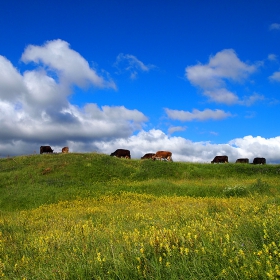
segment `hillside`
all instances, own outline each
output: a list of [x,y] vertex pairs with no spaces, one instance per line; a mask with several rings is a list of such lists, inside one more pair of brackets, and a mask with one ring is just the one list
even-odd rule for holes
[[279,279],[280,245],[280,196],[279,187],[280,165],[222,164],[201,164],[181,162],[165,162],[146,160],[134,160],[120,159],[97,153],[79,154],[44,154],[0,159],[0,279],[65,279],[69,280],[116,279],[249,279]]
[[268,188],[278,192],[278,181],[280,173],[280,165],[223,164],[206,164],[179,162],[164,162],[148,160],[131,160],[121,159],[98,153],[71,153],[69,154],[50,154],[23,156],[0,159],[0,210],[17,210],[35,208],[43,204],[47,204],[74,199],[78,197],[97,197],[101,195],[128,192],[152,194],[158,196],[166,195],[204,197],[208,196],[217,197],[223,196],[223,191],[226,187],[247,186],[258,183],[264,185]]

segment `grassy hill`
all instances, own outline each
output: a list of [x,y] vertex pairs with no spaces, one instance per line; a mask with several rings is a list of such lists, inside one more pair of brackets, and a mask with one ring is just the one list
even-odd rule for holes
[[0,279],[44,279],[84,280],[101,279],[228,279],[280,279],[280,183],[280,165],[222,164],[204,164],[180,162],[165,162],[146,160],[126,160],[95,153],[72,154],[54,154],[34,155],[0,159]]
[[249,187],[257,183],[268,190],[272,188],[274,192],[279,192],[278,181],[280,173],[280,165],[223,164],[207,164],[176,162],[170,162],[146,160],[131,160],[121,159],[98,153],[83,153],[79,154],[72,153],[68,154],[52,154],[34,155],[0,159],[0,210],[18,210],[35,208],[43,204],[55,203],[59,201],[70,200],[79,197],[97,197],[101,195],[119,193],[124,191],[129,192],[151,194],[158,196],[164,195],[169,196],[220,197],[224,195],[224,189],[239,186]]

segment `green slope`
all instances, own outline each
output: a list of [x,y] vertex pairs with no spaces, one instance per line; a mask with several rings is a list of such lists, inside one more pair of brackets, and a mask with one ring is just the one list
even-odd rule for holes
[[265,182],[265,186],[278,192],[278,182],[280,174],[280,165],[272,165],[257,166],[249,164],[206,164],[179,162],[164,162],[148,160],[131,160],[121,159],[98,153],[83,153],[79,154],[72,153],[68,154],[54,154],[34,155],[0,159],[0,210],[17,210],[35,208],[43,204],[55,203],[59,201],[71,200],[80,197],[96,197],[106,194],[125,192],[148,193],[160,196],[164,195],[169,196],[222,196],[224,188],[239,185],[248,186],[260,181]]

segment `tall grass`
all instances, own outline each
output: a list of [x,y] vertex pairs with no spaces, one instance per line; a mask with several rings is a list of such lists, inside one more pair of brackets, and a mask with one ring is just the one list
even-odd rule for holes
[[280,256],[279,242],[280,230],[279,204],[268,202],[268,197],[246,198],[201,198],[179,197],[162,197],[140,194],[123,193],[118,195],[103,196],[98,199],[84,199],[43,206],[36,209],[2,214],[0,220],[0,275],[4,279],[197,279],[276,279],[280,274],[279,266]]
[[279,165],[256,166],[243,164],[223,164],[219,165],[118,159],[101,154],[89,153],[90,154],[46,155],[37,155],[0,159],[0,279],[280,279],[280,232]]

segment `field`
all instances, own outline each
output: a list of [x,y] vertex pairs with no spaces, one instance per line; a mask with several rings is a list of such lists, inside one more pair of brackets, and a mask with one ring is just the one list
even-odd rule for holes
[[280,165],[222,164],[202,164],[194,163],[120,159],[97,153],[72,154],[54,154],[34,155],[0,159],[0,279],[159,279],[280,279]]

